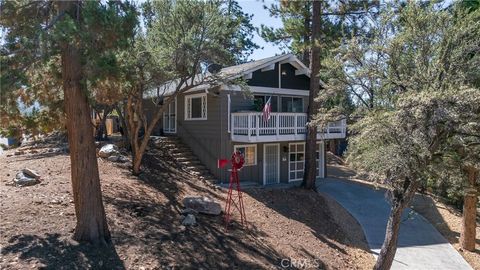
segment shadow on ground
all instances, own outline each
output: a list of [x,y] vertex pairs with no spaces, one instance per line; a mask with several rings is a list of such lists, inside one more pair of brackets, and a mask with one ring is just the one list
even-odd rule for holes
[[[250,189],[245,192],[255,199],[276,212],[288,218],[301,222],[310,228],[317,239],[322,242],[327,244],[331,248],[340,252],[346,254],[345,246],[350,246],[370,252],[364,236],[360,241],[353,241],[347,237],[348,234],[344,232],[332,218],[333,216],[328,207],[325,198],[319,194],[313,191],[308,191],[298,187],[293,187],[288,189]],[[361,230],[361,228],[352,216],[351,221],[357,224],[350,224],[351,230]],[[284,193],[284,196],[279,196],[275,193]]]
[[156,262],[150,262],[146,265],[144,258],[140,257],[134,260],[134,264],[126,266],[137,268],[142,265],[149,267],[174,267],[190,269],[206,268],[211,269],[257,269],[280,265],[280,258],[284,257],[273,247],[260,240],[265,234],[252,225],[248,231],[234,222],[226,233],[222,217],[196,214],[197,226],[186,226],[181,225],[183,217],[181,212],[182,208],[181,199],[186,195],[200,194],[209,196],[220,202],[224,202],[220,192],[216,192],[178,166],[168,154],[151,151],[145,158],[145,164],[148,169],[142,174],[136,186],[126,185],[116,185],[114,193],[104,192],[105,203],[109,213],[109,221],[114,244],[124,254],[134,250],[136,254],[142,254],[146,257],[155,258]]
[[64,239],[58,234],[47,234],[43,236],[21,234],[11,237],[8,241],[10,244],[2,248],[1,255],[16,254],[20,260],[29,261],[33,260],[40,264],[38,267],[45,269],[125,269],[125,268],[116,251],[113,245],[94,249],[90,244],[79,244],[72,240]]

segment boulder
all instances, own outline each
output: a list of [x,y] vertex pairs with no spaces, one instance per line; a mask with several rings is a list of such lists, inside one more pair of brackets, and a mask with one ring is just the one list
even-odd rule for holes
[[183,219],[182,224],[183,225],[188,226],[192,226],[197,224],[196,221],[196,219],[194,215],[193,214],[189,214]]
[[28,168],[26,168],[22,170],[23,174],[27,176],[28,177],[33,178],[37,180],[41,179],[40,178],[40,175],[35,171]]
[[27,175],[22,171],[22,172],[17,173],[16,178],[15,176],[14,183],[18,186],[30,186],[39,183],[39,180],[35,178],[31,177],[30,177]]
[[126,157],[122,155],[120,155],[119,154],[118,159],[117,161],[121,163],[124,163],[129,162],[129,159]]
[[126,157],[121,155],[112,155],[108,157],[107,160],[112,162],[125,163],[129,161],[130,160]]
[[118,162],[119,156],[115,155],[111,155],[113,156],[109,156],[107,159],[108,161],[113,162]]
[[109,144],[105,145],[100,149],[98,153],[99,157],[106,158],[107,158],[115,154],[115,155],[119,154],[118,149],[117,151],[117,146],[113,144]]
[[218,215],[221,214],[222,210],[221,205],[212,199],[208,197],[203,196],[201,197],[185,197],[183,200],[183,204],[185,208],[189,208],[199,213],[214,215]]
[[190,208],[186,208],[181,210],[181,214],[197,214],[199,213],[195,210]]

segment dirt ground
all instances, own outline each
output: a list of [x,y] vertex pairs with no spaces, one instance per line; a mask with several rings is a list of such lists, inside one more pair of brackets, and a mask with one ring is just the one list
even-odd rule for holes
[[[209,196],[222,203],[226,192],[194,177],[179,168],[166,152],[148,156],[146,163],[150,169],[138,177],[132,176],[128,170],[102,159],[98,158],[105,207],[113,245],[99,249],[86,244],[80,244],[70,239],[75,226],[74,208],[71,191],[69,155],[61,151],[47,152],[45,148],[28,149],[24,155],[6,157],[15,151],[9,150],[0,156],[0,269],[214,269],[224,268],[233,269],[313,269],[371,269],[375,260],[369,252],[360,226],[342,207],[318,194],[296,188],[288,189],[248,189],[245,195],[246,212],[249,226],[248,231],[235,222],[226,233],[221,216],[196,215],[198,226],[190,227],[181,225],[182,198],[188,195],[202,195]],[[19,187],[10,185],[15,174],[24,167],[39,171],[43,179],[41,183],[33,186]]]
[[[460,247],[459,240],[462,227],[462,215],[460,210],[445,204],[427,195],[417,194],[412,202],[410,207],[423,216],[451,243],[474,269],[480,270],[480,224],[477,222],[476,235],[477,249],[473,252],[464,250]],[[343,162],[335,162],[333,157],[331,156],[328,168],[327,168],[329,175],[335,175],[335,177],[356,181],[368,185],[372,185],[372,183],[366,181],[356,175],[355,171],[341,164]]]

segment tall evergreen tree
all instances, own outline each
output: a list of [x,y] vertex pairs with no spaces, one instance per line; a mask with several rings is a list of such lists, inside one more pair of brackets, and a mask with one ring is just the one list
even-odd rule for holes
[[[86,241],[96,244],[103,244],[110,241],[110,235],[106,221],[102,198],[91,120],[86,83],[91,78],[86,71],[103,64],[106,58],[105,52],[109,49],[126,45],[125,38],[132,31],[136,21],[136,10],[128,3],[122,2],[70,1],[1,1],[0,23],[5,39],[1,47],[2,76],[1,81],[2,110],[7,109],[9,104],[14,106],[19,91],[25,91],[26,95],[34,83],[44,83],[40,76],[36,82],[27,77],[38,68],[50,64],[56,65],[62,75],[53,89],[63,88],[63,95],[70,151],[72,187],[77,221],[73,238],[79,241]],[[102,76],[102,69],[96,69],[100,72],[93,76]]]
[[[395,255],[402,212],[408,206],[416,191],[428,179],[440,176],[448,168],[463,176],[469,187],[476,186],[479,160],[478,149],[480,141],[480,91],[477,84],[480,73],[480,57],[478,50],[480,43],[480,13],[474,12],[467,14],[456,5],[448,10],[433,4],[410,2],[405,5],[395,4],[386,6],[379,21],[375,22],[374,26],[378,31],[367,51],[380,55],[378,66],[371,66],[363,72],[355,74],[359,79],[375,81],[389,98],[375,105],[375,109],[367,112],[364,118],[352,127],[356,134],[350,139],[348,160],[354,167],[369,174],[373,180],[380,181],[387,186],[391,205],[391,210],[387,225],[385,238],[376,264],[374,269],[390,269]],[[468,188],[466,196],[469,209],[465,209],[471,220],[472,204],[476,195],[476,189]],[[471,249],[471,222],[467,233],[462,233],[462,241],[470,242],[466,246]]]
[[[342,2],[324,0],[326,1],[279,1],[279,4],[273,4],[268,8],[272,16],[280,17],[283,23],[283,28],[276,29],[262,25],[261,32],[262,37],[268,41],[283,45],[300,57],[305,64],[310,65],[311,75],[310,91],[309,96],[308,120],[305,156],[305,170],[302,185],[308,189],[315,189],[315,183],[317,167],[316,155],[317,128],[319,121],[314,119],[319,109],[328,105],[323,102],[319,104],[317,97],[320,91],[320,74],[322,63],[330,53],[331,50],[337,47],[345,36],[356,35],[363,30],[368,22],[365,18],[366,13],[374,12],[378,1],[363,0]],[[318,12],[317,16],[313,18],[314,12]],[[324,127],[327,123],[320,123]]]

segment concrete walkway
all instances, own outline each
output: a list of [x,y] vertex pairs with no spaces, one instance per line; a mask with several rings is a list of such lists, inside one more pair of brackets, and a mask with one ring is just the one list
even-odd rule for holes
[[[462,257],[434,227],[423,217],[410,209],[406,209],[403,214],[397,250],[393,264],[391,269],[450,269],[455,270],[468,269],[472,269],[468,263]],[[337,201],[354,216],[363,228],[366,238],[370,248],[376,257],[380,250],[384,239],[386,226],[390,210],[390,206],[385,196],[385,192],[381,190],[375,190],[367,186],[346,180],[328,178],[318,182],[318,191],[325,193],[333,198]]]

